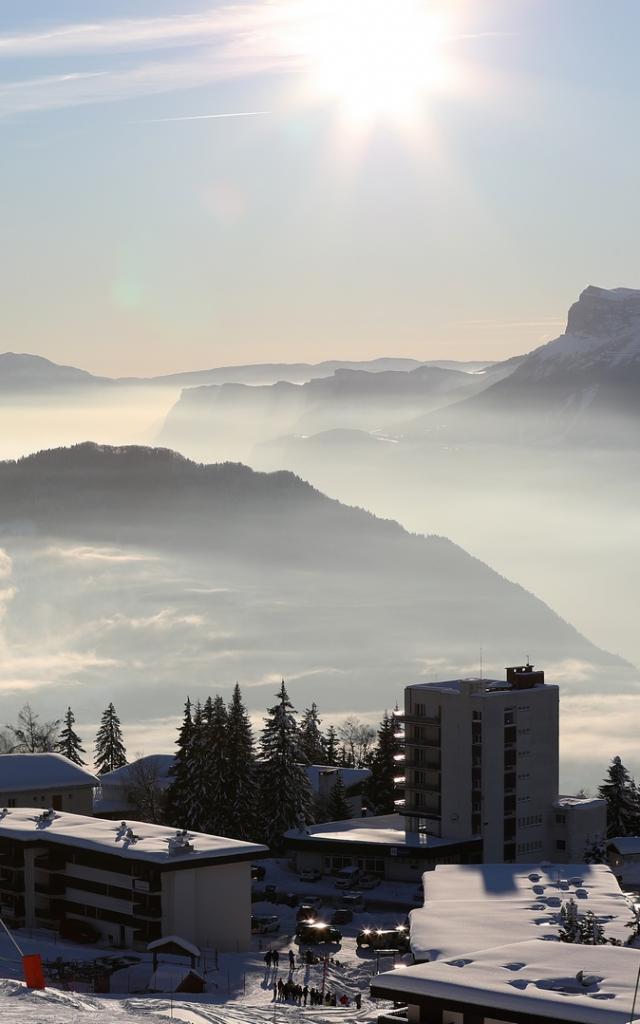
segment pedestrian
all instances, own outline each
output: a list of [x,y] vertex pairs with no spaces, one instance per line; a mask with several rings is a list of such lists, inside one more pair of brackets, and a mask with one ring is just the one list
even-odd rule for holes
[[337,1007],[337,997],[336,993],[333,993],[330,1000],[330,1005],[333,1007]]
[[360,992],[358,992],[355,997],[355,1005],[358,1010],[362,1009],[361,1008],[362,1000],[362,996]]
[[265,954],[264,959],[267,969],[270,969],[271,967],[272,954],[270,948]]
[[295,968],[295,955],[292,949],[288,950],[289,966],[290,971],[293,971]]
[[282,978],[278,978],[277,986],[278,996],[278,997],[281,1001],[283,997],[284,987],[282,980]]
[[276,981],[273,984],[273,1002],[276,1002],[277,998],[277,991],[278,993]]
[[306,1008],[309,991],[308,986],[305,984],[302,990],[303,1002],[303,1004]]
[[279,955],[278,950],[273,950],[272,955],[272,963],[274,968],[277,969],[279,965]]

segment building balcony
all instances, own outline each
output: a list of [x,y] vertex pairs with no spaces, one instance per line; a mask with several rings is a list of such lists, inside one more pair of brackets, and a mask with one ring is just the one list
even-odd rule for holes
[[419,725],[430,725],[439,727],[441,724],[441,719],[439,716],[429,715],[419,715],[414,712],[410,712],[396,718],[396,721],[400,720],[406,724]]

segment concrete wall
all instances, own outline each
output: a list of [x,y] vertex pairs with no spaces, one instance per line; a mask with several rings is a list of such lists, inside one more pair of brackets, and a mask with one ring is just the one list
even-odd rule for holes
[[247,951],[250,947],[251,891],[250,864],[243,862],[164,872],[162,876],[162,931],[164,935],[176,934],[202,947],[226,952]]

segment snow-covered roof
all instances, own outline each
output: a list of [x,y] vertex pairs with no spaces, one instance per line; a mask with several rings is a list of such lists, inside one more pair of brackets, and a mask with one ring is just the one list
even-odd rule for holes
[[[220,858],[255,856],[267,852],[267,847],[233,839],[192,832],[186,835],[192,850],[176,843],[176,830],[163,826],[129,820],[124,830],[120,822],[63,812],[54,812],[52,818],[46,821],[31,808],[11,808],[0,814],[0,837],[32,842],[40,840],[158,864],[170,864],[187,860],[194,862]],[[133,837],[127,835],[127,829],[132,831]]]
[[424,873],[425,906],[410,913],[411,948],[416,959],[422,961],[445,959],[461,951],[461,934],[466,948],[483,949],[509,941],[514,943],[538,938],[559,941],[559,916],[562,903],[574,897],[580,914],[591,910],[604,928],[606,937],[626,942],[629,938],[630,905],[620,888],[614,874],[607,865],[542,865],[488,864],[484,865],[438,865],[435,870]]
[[627,836],[625,837],[613,837],[607,841],[607,846],[613,846],[619,854],[624,855],[640,854],[640,836]]
[[[640,965],[640,951],[628,948],[571,944],[552,944],[537,939],[456,955],[451,959],[399,969],[377,976],[372,983],[372,994],[393,993],[403,1002],[414,995],[490,1007],[494,1010],[525,1014],[556,1022],[577,1022],[581,1024],[629,1024],[633,1004],[634,988]],[[577,977],[582,972],[583,984]]]
[[150,942],[147,946],[148,951],[160,950],[170,945],[174,945],[184,949],[186,954],[198,958],[201,956],[201,951],[197,946],[180,936],[174,935],[169,935]]
[[0,755],[0,793],[11,793],[38,790],[95,786],[99,783],[98,778],[85,768],[77,765],[61,754],[57,753],[19,753]]
[[147,772],[157,778],[158,785],[162,788],[171,782],[170,772],[175,760],[175,754],[149,754],[101,776],[100,783],[103,788],[115,786],[120,787],[127,787],[138,778],[140,773]]
[[[512,686],[505,678],[500,680],[476,677],[471,677],[433,682],[418,682],[410,684],[410,690],[424,690],[437,693],[467,694],[472,693],[477,696],[489,696],[496,693],[514,692],[523,692]],[[531,682],[526,689],[528,690],[557,688],[557,685],[544,682]]]
[[407,833],[403,816],[399,814],[390,814],[365,817],[360,817],[333,822],[327,822],[316,825],[307,826],[305,831],[292,829],[285,833],[285,838],[291,839],[336,842],[349,842],[387,845],[393,847],[432,848],[449,845],[463,841],[451,839]]
[[606,802],[604,799],[596,797],[583,797],[564,795],[560,795],[553,804],[554,808],[561,810],[574,807],[592,807],[600,805],[605,806]]

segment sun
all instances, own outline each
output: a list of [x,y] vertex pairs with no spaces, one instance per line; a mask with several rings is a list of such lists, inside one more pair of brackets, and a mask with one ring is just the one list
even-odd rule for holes
[[422,0],[310,0],[305,6],[307,16],[301,48],[312,91],[318,96],[339,103],[343,116],[358,122],[405,122],[418,117],[426,97],[441,88],[449,70],[445,53],[446,27],[441,18],[434,14],[434,4]]

